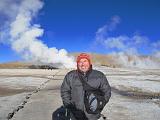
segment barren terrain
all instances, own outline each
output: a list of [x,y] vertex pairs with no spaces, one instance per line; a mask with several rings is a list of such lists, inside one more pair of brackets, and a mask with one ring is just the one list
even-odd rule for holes
[[[5,120],[9,119],[14,120],[51,120],[52,113],[59,107],[63,104],[60,97],[60,86],[65,75],[70,69],[57,69],[53,70],[37,69],[0,69],[0,120]],[[112,88],[112,96],[109,102],[103,111],[103,113],[107,118],[109,120],[159,120],[160,118],[160,69],[153,69],[149,70],[143,69],[135,69],[117,68],[97,67],[93,67],[105,73]]]

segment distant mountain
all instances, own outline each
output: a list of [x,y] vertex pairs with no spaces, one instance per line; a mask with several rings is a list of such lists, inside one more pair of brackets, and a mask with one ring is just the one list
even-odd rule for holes
[[15,61],[17,62],[15,62],[1,63],[0,65],[0,69],[57,69],[57,67],[55,67],[49,64],[38,64],[26,62]]
[[18,68],[27,68],[32,65],[31,63],[23,62],[15,61],[17,62],[12,62],[2,63],[0,64],[0,68],[7,68],[11,69]]
[[[103,54],[91,53],[87,53],[90,54],[93,65],[100,66],[105,66],[114,68],[117,67],[129,67],[146,68],[152,68],[152,67],[156,68],[156,65],[158,68],[160,62],[159,59],[155,59],[154,57],[150,56],[135,56],[123,55],[113,55]],[[43,69],[53,69],[58,68],[58,64],[52,64],[36,63],[16,61],[16,62],[1,63],[0,66],[0,68],[10,68],[8,69],[15,68],[20,68]],[[73,56],[75,59],[76,61],[77,56],[81,53],[69,53],[69,56]]]

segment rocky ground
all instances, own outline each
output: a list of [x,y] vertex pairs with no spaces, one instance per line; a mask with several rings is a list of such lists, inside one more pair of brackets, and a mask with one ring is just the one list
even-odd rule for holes
[[[0,120],[5,120],[9,119],[14,120],[51,120],[52,113],[59,107],[63,104],[60,97],[60,86],[65,75],[70,70],[62,69],[49,70],[31,69],[0,69]],[[137,69],[115,68],[97,67],[95,68],[105,73],[112,88],[112,96],[109,102],[103,111],[103,113],[107,118],[109,120],[159,120],[160,118],[160,69],[144,70],[146,69]]]

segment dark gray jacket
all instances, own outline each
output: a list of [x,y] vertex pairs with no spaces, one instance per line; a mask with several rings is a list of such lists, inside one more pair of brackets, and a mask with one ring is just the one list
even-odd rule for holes
[[[71,103],[75,105],[77,109],[79,109],[85,112],[84,103],[84,93],[82,84],[78,76],[77,70],[73,70],[73,71],[68,72],[64,79],[64,80],[61,87],[61,94],[62,100],[64,105],[67,105]],[[105,98],[108,102],[111,96],[111,88],[108,82],[106,77],[102,72],[95,70],[91,70],[88,74],[84,76],[84,80],[91,86],[95,88],[98,88],[102,90],[105,94]]]

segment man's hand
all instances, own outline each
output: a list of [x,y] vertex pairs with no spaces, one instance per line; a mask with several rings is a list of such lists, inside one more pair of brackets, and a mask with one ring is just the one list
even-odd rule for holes
[[69,104],[65,106],[74,116],[77,120],[88,120],[88,119],[83,111],[76,108],[74,104]]

